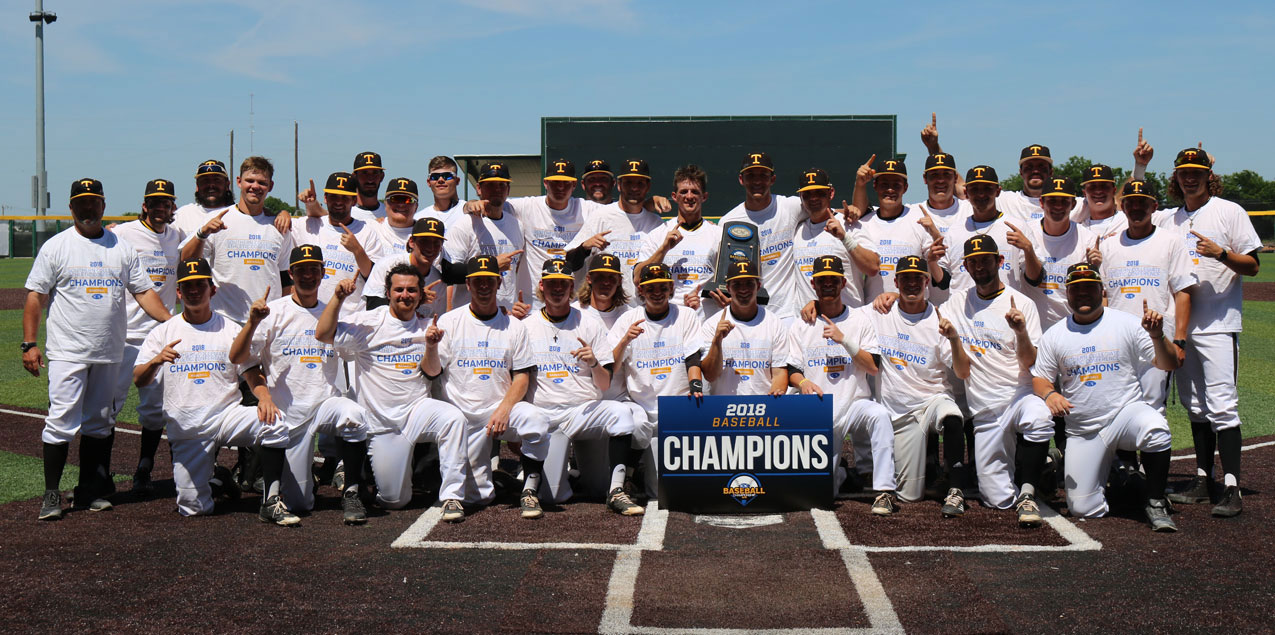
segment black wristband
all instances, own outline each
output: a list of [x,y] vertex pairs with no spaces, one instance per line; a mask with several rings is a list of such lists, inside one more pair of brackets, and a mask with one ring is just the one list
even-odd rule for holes
[[689,382],[690,393],[703,393],[703,381],[700,379],[690,379]]

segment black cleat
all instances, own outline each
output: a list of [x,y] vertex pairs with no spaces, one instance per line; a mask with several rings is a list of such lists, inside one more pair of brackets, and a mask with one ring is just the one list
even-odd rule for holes
[[1227,486],[1224,491],[1221,499],[1217,505],[1212,509],[1212,515],[1216,517],[1228,518],[1238,516],[1242,511],[1242,497],[1238,486]]
[[944,518],[949,518],[960,517],[966,512],[967,508],[964,495],[961,489],[953,487],[949,489],[940,510]]
[[342,498],[343,520],[344,524],[349,525],[361,525],[367,523],[367,516],[366,509],[362,502],[357,488],[351,488],[344,491]]
[[1211,502],[1211,491],[1213,483],[1209,477],[1196,475],[1187,489],[1176,492],[1172,492],[1167,495],[1168,500],[1174,503],[1183,504],[1206,504]]
[[63,519],[64,513],[61,504],[61,495],[59,491],[55,490],[46,490],[43,496],[41,509],[39,515],[39,520],[48,521]]

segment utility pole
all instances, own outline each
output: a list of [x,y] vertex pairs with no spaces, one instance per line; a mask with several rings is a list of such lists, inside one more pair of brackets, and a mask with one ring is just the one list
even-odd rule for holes
[[294,205],[300,209],[299,194],[299,174],[298,131],[299,129],[298,122],[294,120],[294,192],[296,192],[296,196],[294,200]]
[[[48,194],[45,149],[44,65],[43,45],[44,25],[54,23],[57,18],[56,13],[44,12],[42,0],[35,0],[35,7],[28,19],[35,24],[36,116],[36,156],[35,175],[33,179],[33,207],[37,216],[46,216],[49,201]],[[37,245],[42,243],[48,232],[45,220],[38,220],[35,225],[34,232]]]
[[[231,174],[238,174],[234,164],[234,130],[232,129],[229,134],[230,143],[229,152],[229,157],[228,172]],[[231,180],[232,186],[234,182],[233,177]]]
[[255,135],[255,122],[254,94],[250,92],[250,155],[255,155],[255,149],[254,145]]

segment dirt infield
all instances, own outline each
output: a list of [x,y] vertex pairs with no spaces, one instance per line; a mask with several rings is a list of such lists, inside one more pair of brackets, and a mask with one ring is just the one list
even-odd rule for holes
[[[1245,513],[1231,520],[1212,519],[1204,506],[1179,506],[1179,534],[1152,534],[1132,507],[1116,508],[1112,517],[1089,522],[1055,517],[1041,530],[1020,530],[1009,513],[975,508],[963,519],[941,519],[935,502],[908,504],[896,517],[872,518],[866,500],[839,501],[833,510],[748,517],[700,517],[654,510],[644,518],[620,518],[595,503],[569,503],[539,522],[523,521],[512,508],[497,506],[476,512],[459,525],[438,524],[438,510],[419,499],[405,510],[374,514],[365,527],[342,527],[335,490],[321,487],[318,507],[297,530],[267,526],[254,518],[259,498],[251,495],[203,519],[176,515],[165,443],[156,470],[161,496],[143,501],[118,493],[116,510],[102,513],[74,512],[55,524],[37,522],[35,499],[0,506],[0,582],[6,590],[6,630],[136,632],[184,630],[347,632],[351,630],[485,632],[692,632],[704,628],[951,632],[1140,631],[1267,630],[1275,593],[1275,535],[1270,491],[1275,491],[1275,445],[1247,451],[1245,455]],[[40,419],[0,413],[0,449],[38,457]],[[113,459],[116,472],[131,472],[139,437],[120,430]],[[1173,461],[1173,483],[1188,479],[1192,461]]]

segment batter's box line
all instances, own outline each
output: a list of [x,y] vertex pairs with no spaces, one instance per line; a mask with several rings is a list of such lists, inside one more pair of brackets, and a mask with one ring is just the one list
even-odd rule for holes
[[666,510],[659,509],[658,504],[652,500],[647,506],[636,541],[631,544],[603,543],[549,542],[440,541],[432,541],[425,539],[441,520],[442,512],[441,504],[429,508],[406,530],[392,542],[391,548],[460,549],[523,550],[599,550],[604,551],[645,550],[658,551],[663,550],[668,514]]
[[1041,503],[1040,508],[1043,521],[1069,543],[1065,545],[1032,545],[992,544],[961,546],[923,545],[887,546],[874,546],[851,543],[834,512],[816,509],[811,511],[820,537],[825,548],[833,550],[851,550],[865,553],[872,552],[911,552],[934,551],[989,553],[1054,552],[1097,551],[1102,549],[1102,544],[1049,506]]

